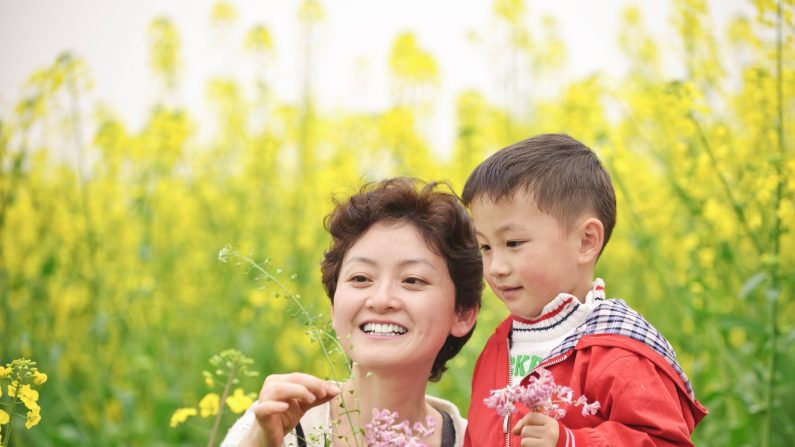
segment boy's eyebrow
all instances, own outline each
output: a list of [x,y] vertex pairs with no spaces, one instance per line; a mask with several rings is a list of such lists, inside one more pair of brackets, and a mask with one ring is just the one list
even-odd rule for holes
[[[509,231],[516,230],[524,230],[525,226],[512,223],[507,223],[502,225],[496,229],[495,234],[501,234]],[[480,231],[476,229],[476,234],[484,236]]]

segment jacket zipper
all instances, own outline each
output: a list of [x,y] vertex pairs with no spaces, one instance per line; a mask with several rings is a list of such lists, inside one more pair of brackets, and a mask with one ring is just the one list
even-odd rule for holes
[[[505,435],[505,446],[510,447],[511,429],[510,431],[511,426],[510,421],[511,423],[511,413],[508,413],[504,418],[504,427],[503,427]],[[509,331],[507,338],[508,354],[508,363],[507,368],[508,376],[507,378],[508,386],[512,385],[512,376],[510,356],[511,342],[511,335],[512,331]]]
[[560,363],[564,361],[568,358],[568,354],[563,354],[562,356],[556,359],[548,361],[549,362],[543,363],[543,362],[535,366],[531,372],[531,373],[536,371],[535,370],[542,367],[544,368]]
[[[511,432],[510,428],[511,428],[510,420],[511,412],[505,416],[504,420],[504,424],[505,442],[506,447],[510,447]],[[568,354],[564,354],[558,358],[545,363],[541,363],[532,369],[531,373],[535,371],[538,367],[545,367],[553,365],[560,363],[564,361],[568,358]],[[508,386],[512,385],[512,376],[510,364],[510,345],[511,343],[510,334],[509,332],[508,341],[509,352],[508,361]]]

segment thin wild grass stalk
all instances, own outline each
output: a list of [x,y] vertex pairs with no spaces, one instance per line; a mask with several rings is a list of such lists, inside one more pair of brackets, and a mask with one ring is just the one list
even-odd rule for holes
[[[290,289],[274,275],[265,269],[257,262],[248,256],[242,254],[228,246],[226,246],[219,252],[218,259],[226,263],[229,257],[234,257],[244,261],[261,274],[263,278],[277,285],[284,293],[287,298],[297,307],[299,313],[305,320],[310,332],[310,339],[315,340],[319,344],[324,357],[329,367],[332,380],[338,383],[342,382],[336,372],[334,361],[331,356],[323,341],[324,338],[330,340],[340,352],[344,352],[338,339],[325,331],[321,330],[316,322],[317,318],[311,315],[305,306],[301,303],[300,296],[292,293]],[[348,409],[344,398],[340,399],[344,415],[351,427],[355,427],[351,414],[360,411],[357,409]],[[356,446],[360,447],[360,441],[358,433],[354,433],[354,441]],[[348,373],[352,372],[348,367]]]

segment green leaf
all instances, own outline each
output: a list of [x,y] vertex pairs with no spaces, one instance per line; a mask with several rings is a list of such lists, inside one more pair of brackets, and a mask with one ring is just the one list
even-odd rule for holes
[[747,279],[741,288],[738,294],[738,298],[744,300],[757,289],[760,285],[764,283],[768,277],[767,272],[759,272]]

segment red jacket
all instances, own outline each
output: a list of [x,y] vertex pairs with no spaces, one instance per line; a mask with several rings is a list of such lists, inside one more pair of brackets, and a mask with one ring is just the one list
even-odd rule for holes
[[[694,428],[706,415],[707,411],[692,395],[685,381],[665,358],[649,346],[624,335],[612,334],[583,335],[573,348],[564,353],[545,360],[541,365],[552,373],[556,383],[568,386],[573,390],[575,399],[584,393],[589,402],[600,401],[601,408],[596,415],[583,417],[579,408],[566,407],[566,416],[559,421],[559,434],[558,447],[605,446],[693,446],[690,436]],[[510,435],[510,445],[506,434],[526,412],[519,411],[504,418],[482,403],[492,390],[503,388],[509,383],[509,340],[512,321],[510,317],[500,324],[485,346],[475,365],[465,444],[472,447],[508,445],[520,447],[521,437]]]

